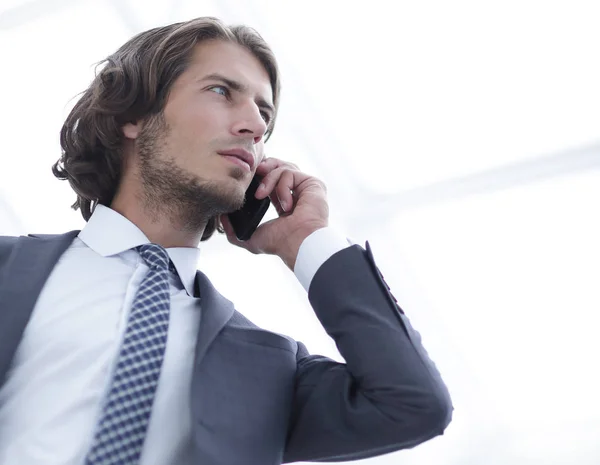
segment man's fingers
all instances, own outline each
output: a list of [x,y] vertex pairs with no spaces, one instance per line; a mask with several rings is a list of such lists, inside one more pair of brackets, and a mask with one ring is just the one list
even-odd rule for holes
[[260,192],[261,194],[259,198],[264,197],[271,194],[278,182],[280,178],[284,171],[289,168],[286,166],[281,166],[274,169],[264,176],[261,182],[264,186]]
[[237,237],[229,220],[228,216],[224,214],[220,218],[228,240],[231,244],[250,250],[248,246],[247,242],[240,241]]
[[294,177],[295,171],[285,170],[281,175],[275,187],[281,206],[285,212],[289,212],[292,208],[293,204],[293,200],[292,191],[295,185]]
[[283,207],[286,199],[285,193],[278,189],[278,186],[285,172],[285,168],[278,168],[270,173],[267,177],[263,178],[262,182],[264,186],[262,191],[257,192],[258,196],[257,198],[263,198],[268,196],[275,207],[279,216],[283,215],[287,209]]
[[256,236],[256,232],[248,241],[242,241],[238,240],[236,236],[228,216],[225,214],[220,216],[221,222],[225,231],[228,241],[232,244],[247,250],[252,253],[259,253],[259,248],[258,250],[251,240]]
[[279,199],[277,195],[276,191],[275,191],[271,193],[270,198],[272,204],[276,210],[277,213],[279,217],[283,216],[286,212],[284,211],[282,207]]
[[220,220],[229,242],[233,243],[237,243],[237,239],[233,230],[233,228],[229,220],[228,216],[225,214],[220,216]]
[[298,166],[291,162],[283,160],[273,157],[265,157],[262,161],[260,165],[264,165],[267,169],[271,170],[285,165],[293,169],[299,170]]
[[290,162],[285,161],[275,158],[264,158],[262,162],[257,166],[256,174],[261,176],[265,176],[272,171],[278,168],[283,167],[287,167],[294,170],[300,171],[298,166]]

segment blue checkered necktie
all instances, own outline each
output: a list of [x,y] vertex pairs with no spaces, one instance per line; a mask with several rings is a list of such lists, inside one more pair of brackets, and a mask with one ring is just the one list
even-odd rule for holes
[[165,249],[157,244],[147,244],[136,248],[150,269],[140,286],[133,303],[111,386],[100,419],[91,448],[85,461],[85,465],[131,465],[138,464],[149,421],[166,345],[169,321],[170,300],[168,276],[170,259]]

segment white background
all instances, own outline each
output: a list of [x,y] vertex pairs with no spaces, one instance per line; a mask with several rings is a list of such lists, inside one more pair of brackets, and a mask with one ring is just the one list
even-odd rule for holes
[[[422,337],[451,390],[455,406],[454,419],[444,435],[414,449],[362,462],[366,464],[443,465],[597,465],[600,461],[600,317],[600,26],[600,12],[595,1],[523,1],[387,2],[383,1],[155,0],[0,0],[0,234],[57,233],[85,225],[79,213],[69,209],[75,198],[67,183],[57,182],[49,169],[61,154],[57,134],[69,110],[93,77],[94,65],[140,30],[208,14],[255,27],[273,47],[280,62],[284,87],[278,125],[266,154],[289,159],[328,183],[333,223],[355,241],[369,240],[388,283]],[[231,247],[221,236],[203,244],[199,266],[243,313],[258,324],[304,341],[311,351],[342,359],[314,316],[301,286],[275,257],[255,257]]]

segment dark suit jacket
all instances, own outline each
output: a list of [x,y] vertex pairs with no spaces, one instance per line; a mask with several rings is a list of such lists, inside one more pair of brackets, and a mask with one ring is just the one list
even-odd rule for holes
[[[216,291],[203,273],[197,272],[203,317],[199,331],[195,358],[191,403],[194,433],[193,439],[198,465],[267,465],[298,461],[338,461],[364,458],[414,446],[442,433],[450,421],[452,410],[449,394],[439,374],[379,272],[367,242],[366,250],[356,245],[338,252],[320,267],[309,288],[309,300],[323,326],[336,343],[346,362],[341,364],[321,356],[310,355],[302,343],[257,327],[236,311],[233,304]],[[11,362],[40,292],[57,261],[79,232],[74,231],[61,235],[0,237],[0,387],[9,375]]]

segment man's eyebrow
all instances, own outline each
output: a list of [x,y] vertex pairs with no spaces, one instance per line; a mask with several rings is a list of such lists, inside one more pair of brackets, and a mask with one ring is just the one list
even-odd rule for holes
[[[248,93],[248,87],[245,85],[239,82],[226,77],[218,73],[212,73],[202,78],[201,81],[219,81],[225,84],[233,90],[237,92],[244,93]],[[258,96],[255,101],[258,106],[262,108],[266,109],[272,113],[273,115],[274,111],[274,107],[263,98]]]

